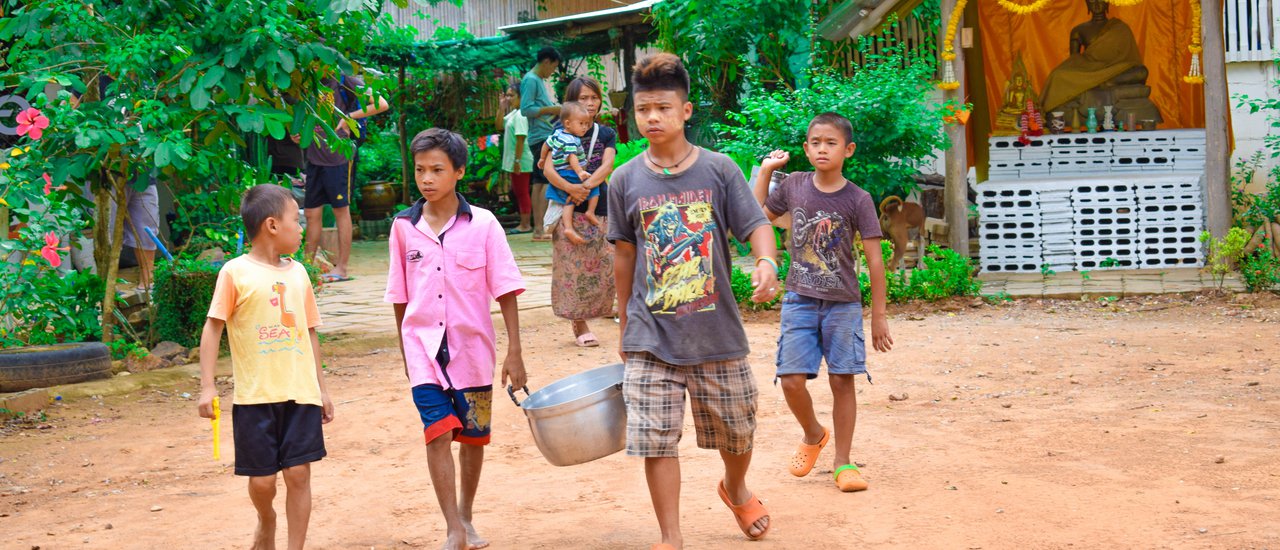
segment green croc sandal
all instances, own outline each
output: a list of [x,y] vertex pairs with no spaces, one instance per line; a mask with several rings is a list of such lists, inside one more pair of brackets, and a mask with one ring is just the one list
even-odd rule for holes
[[835,485],[843,492],[854,492],[868,489],[868,482],[864,479],[856,465],[852,464],[848,464],[837,468],[834,472]]

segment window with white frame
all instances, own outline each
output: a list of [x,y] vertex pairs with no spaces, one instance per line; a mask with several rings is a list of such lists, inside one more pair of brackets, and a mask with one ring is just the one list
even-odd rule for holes
[[1226,62],[1269,61],[1273,59],[1275,45],[1272,0],[1225,0],[1224,29]]

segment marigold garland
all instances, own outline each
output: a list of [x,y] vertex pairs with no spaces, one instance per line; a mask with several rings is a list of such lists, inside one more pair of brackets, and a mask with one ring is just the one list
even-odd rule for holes
[[943,76],[937,87],[943,90],[955,90],[959,88],[959,84],[954,65],[955,56],[954,47],[955,33],[964,10],[967,0],[957,0],[956,6],[950,16],[943,44],[943,51],[940,56],[943,61]]
[[1201,18],[1202,14],[1199,0],[1188,0],[1191,13],[1191,38],[1188,48],[1191,57],[1188,74],[1183,77],[1183,81],[1189,84],[1204,84],[1204,79],[1200,64],[1200,55],[1203,50],[1201,27]]
[[998,0],[999,5],[1008,11],[1018,15],[1026,15],[1040,11],[1050,0],[1037,0],[1030,4],[1019,4],[1010,0]]
[[1118,6],[1134,6],[1142,2],[1144,0],[1107,0],[1110,4]]

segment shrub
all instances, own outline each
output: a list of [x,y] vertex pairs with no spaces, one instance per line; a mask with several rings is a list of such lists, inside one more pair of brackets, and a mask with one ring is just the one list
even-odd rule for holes
[[618,144],[616,154],[614,160],[614,170],[623,165],[627,162],[639,156],[648,146],[648,141],[644,137],[624,143]]
[[[770,310],[781,301],[781,293],[771,301],[762,304],[752,301],[753,289],[751,283],[751,275],[735,265],[731,267],[731,286],[735,299],[740,306],[752,310]],[[784,288],[791,264],[790,254],[786,251],[779,251],[778,262],[778,279]]]
[[973,261],[949,249],[942,249],[936,245],[930,245],[927,249],[933,256],[927,255],[922,258],[925,267],[911,271],[910,292],[913,297],[931,301],[951,296],[972,296],[980,293],[982,285],[981,281],[973,278],[974,268]]
[[1218,288],[1222,288],[1226,275],[1242,263],[1245,248],[1250,240],[1250,233],[1238,227],[1232,227],[1227,235],[1221,239],[1213,237],[1209,231],[1203,231],[1198,239],[1206,245],[1206,262],[1205,269],[1209,271],[1216,283]]
[[399,183],[402,178],[400,146],[398,136],[392,132],[371,133],[369,140],[360,147],[353,188],[358,188],[373,181],[387,181]]
[[72,271],[64,274],[56,270],[31,265],[44,260],[26,260],[13,267],[21,274],[29,274],[32,278],[21,278],[6,282],[0,312],[0,349],[65,342],[97,341],[101,336],[100,309],[97,299],[103,292],[103,279],[87,271]]
[[[942,249],[936,245],[931,245],[926,249],[929,254],[921,258],[923,266],[911,271],[909,276],[897,271],[886,271],[886,298],[889,303],[904,303],[916,300],[936,301],[951,296],[971,296],[980,294],[982,282],[974,278],[974,262],[949,249]],[[860,289],[864,305],[869,306],[872,302],[869,274],[864,256],[860,258],[863,268],[859,274]],[[881,244],[883,257],[892,257],[892,243],[882,239]]]
[[1271,236],[1264,234],[1259,247],[1256,251],[1244,257],[1240,269],[1243,280],[1246,286],[1251,292],[1276,290],[1280,288],[1280,259],[1271,251],[1270,242]]
[[155,307],[155,330],[160,340],[172,341],[189,348],[198,346],[203,325],[207,316],[220,267],[203,261],[178,259],[173,262],[157,262],[155,273],[155,285],[152,297]]

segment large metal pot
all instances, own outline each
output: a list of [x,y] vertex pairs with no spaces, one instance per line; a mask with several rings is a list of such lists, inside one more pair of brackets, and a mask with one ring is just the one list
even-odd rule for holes
[[563,466],[582,464],[617,452],[625,448],[626,434],[626,419],[622,388],[624,366],[620,362],[573,375],[555,382],[531,394],[525,389],[527,397],[523,402],[518,401],[513,387],[507,388],[512,401],[523,410],[529,422],[535,443],[543,455],[552,465]]

